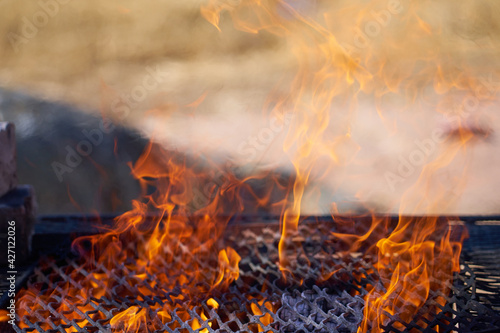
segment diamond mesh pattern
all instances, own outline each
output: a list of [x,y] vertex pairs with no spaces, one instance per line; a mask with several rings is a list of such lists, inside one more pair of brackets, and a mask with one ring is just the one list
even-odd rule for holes
[[[142,318],[138,332],[216,332],[220,333],[243,332],[355,332],[363,318],[364,297],[370,288],[383,288],[369,255],[354,254],[340,255],[329,239],[327,230],[332,226],[324,223],[319,225],[304,224],[294,242],[298,244],[293,275],[284,280],[277,264],[278,260],[279,225],[253,224],[231,230],[225,242],[235,248],[242,258],[240,265],[240,278],[229,286],[228,290],[214,290],[209,294],[187,300],[180,287],[165,291],[155,284],[155,275],[139,278],[127,268],[127,263],[117,263],[116,268],[109,270],[99,263],[90,271],[76,258],[67,257],[60,261],[51,261],[37,268],[28,283],[28,287],[38,289],[39,293],[30,296],[30,301],[24,305],[29,314],[17,319],[20,325],[13,328],[19,332],[122,332],[126,327],[113,327],[110,323],[114,316],[127,310],[137,318]],[[410,323],[402,322],[398,315],[387,315],[390,319],[384,327],[387,332],[426,332],[439,327],[439,332],[472,332],[500,327],[499,300],[499,253],[481,252],[473,255],[464,254],[462,272],[457,275],[448,295],[430,294],[428,303]],[[76,274],[93,281],[96,288],[103,287],[102,276],[111,281],[106,294],[67,295],[67,285],[81,291],[84,287],[73,278]],[[436,305],[443,311],[430,316],[425,312]],[[439,297],[446,299],[446,304],[442,306],[433,301]],[[173,310],[166,314],[162,309],[163,304],[169,304]],[[213,265],[200,263],[208,271],[217,269]],[[489,266],[483,264],[492,260],[498,264]],[[200,289],[210,289],[200,281]],[[213,307],[213,299],[219,304],[218,308]],[[325,271],[330,273],[325,279]]]

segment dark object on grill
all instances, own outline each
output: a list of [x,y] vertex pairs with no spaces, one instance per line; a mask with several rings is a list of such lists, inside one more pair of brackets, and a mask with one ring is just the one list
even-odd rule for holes
[[[0,265],[8,266],[8,259],[13,259],[17,265],[25,263],[29,258],[31,251],[31,243],[34,232],[34,227],[36,219],[36,211],[37,207],[34,189],[29,185],[19,185],[0,198],[0,249],[4,255],[0,257]],[[14,253],[8,251],[10,245],[10,250],[14,250],[15,256],[11,257],[6,254]]]
[[16,168],[16,155],[15,132],[15,128],[14,124],[5,122],[0,122],[0,197],[1,197],[16,187],[18,182]]
[[[43,286],[41,294],[52,293],[49,303],[34,295],[32,301],[43,309],[17,319],[29,328],[14,327],[16,332],[63,332],[71,327],[74,332],[111,332],[110,320],[117,313],[130,308],[145,309],[148,320],[139,331],[168,332],[217,332],[221,333],[240,332],[356,332],[363,315],[364,297],[370,287],[377,286],[378,277],[371,257],[362,253],[338,255],[329,233],[335,225],[328,219],[303,222],[300,227],[300,246],[295,263],[295,275],[284,281],[276,264],[278,260],[279,224],[273,219],[252,224],[255,218],[241,220],[229,227],[227,242],[241,255],[240,277],[223,292],[215,290],[204,298],[178,301],[181,290],[175,288],[167,292],[155,289],[154,276],[137,283],[131,283],[133,274],[119,262],[111,272],[98,263],[91,273],[82,268],[78,259],[63,254],[63,260],[53,261],[43,268],[37,267],[27,284]],[[410,322],[403,322],[397,315],[389,316],[390,320],[384,328],[386,332],[426,332],[439,326],[439,332],[479,332],[500,329],[500,223],[466,221],[470,235],[463,249],[461,273],[456,276],[449,295],[438,295],[431,292],[430,303],[434,297],[443,297],[447,302],[430,321],[418,315]],[[112,297],[82,299],[78,306],[85,305],[90,310],[83,312],[65,300],[59,287],[67,283],[78,289],[79,283],[69,278],[70,270],[86,276],[92,273],[105,274],[117,283],[111,290]],[[81,218],[68,217],[58,222],[55,218],[43,219],[39,225],[35,246],[46,245],[45,240],[67,240],[68,232],[80,233],[91,230]],[[153,306],[167,302],[176,306],[168,323],[163,324]],[[69,311],[59,312],[53,309],[64,302],[69,307]],[[328,279],[317,283],[322,272],[332,272]],[[144,288],[155,291],[153,298],[141,292]],[[194,320],[201,324],[197,331],[191,328]],[[208,300],[213,299],[221,306],[215,309]],[[76,313],[79,319],[68,319],[65,315]],[[422,328],[422,319],[427,322],[427,329]],[[103,224],[112,224],[111,220],[103,219]],[[135,297],[123,297],[123,291]],[[206,270],[217,269],[206,264]]]
[[0,122],[0,247],[2,255],[0,258],[0,265],[5,267],[9,263],[23,264],[28,259],[31,249],[31,241],[33,234],[37,206],[33,187],[29,185],[18,185],[16,154],[15,128],[14,123]]

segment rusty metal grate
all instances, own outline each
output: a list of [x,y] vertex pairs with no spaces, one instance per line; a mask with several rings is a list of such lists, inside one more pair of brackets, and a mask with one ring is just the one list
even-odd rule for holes
[[[296,256],[294,276],[284,280],[277,264],[278,258],[279,226],[270,222],[237,227],[229,233],[225,242],[235,248],[242,258],[240,265],[240,278],[223,291],[214,290],[209,294],[192,299],[184,299],[180,287],[167,291],[156,288],[154,276],[149,276],[139,283],[125,263],[117,263],[116,268],[109,270],[98,264],[90,270],[80,264],[79,259],[66,256],[60,260],[53,260],[36,268],[27,285],[42,291],[31,297],[31,303],[25,305],[29,311],[36,303],[38,310],[18,319],[19,325],[13,329],[17,332],[65,332],[70,329],[75,332],[121,332],[120,328],[111,329],[110,319],[119,312],[132,308],[135,314],[142,313],[146,319],[139,332],[216,332],[220,333],[245,332],[356,332],[363,317],[364,297],[370,288],[383,288],[369,255],[356,254],[340,255],[327,235],[333,225],[326,223],[314,225],[303,223],[300,228],[300,246]],[[386,332],[426,332],[432,329],[442,332],[477,332],[500,328],[499,297],[500,246],[481,252],[479,247],[466,247],[463,256],[462,271],[449,286],[450,295],[431,293],[428,304],[436,306],[432,300],[442,296],[448,302],[430,319],[424,315],[428,310],[425,306],[411,322],[404,322],[397,315],[391,315],[385,327]],[[108,295],[68,296],[64,287],[68,284],[83,289],[71,276],[79,275],[93,279],[97,286],[100,282],[92,274],[105,274],[113,282]],[[167,302],[174,306],[167,324],[162,323],[159,307]],[[328,279],[317,283],[323,272],[334,272]],[[191,329],[194,320],[201,324],[197,330]],[[213,299],[221,306],[214,309],[209,300]],[[205,269],[217,269],[206,262]],[[57,311],[63,303],[67,311]],[[207,288],[200,280],[200,287]]]

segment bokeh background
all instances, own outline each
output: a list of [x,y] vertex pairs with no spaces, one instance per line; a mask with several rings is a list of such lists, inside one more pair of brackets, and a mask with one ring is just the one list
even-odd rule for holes
[[[275,132],[273,138],[248,161],[241,153],[242,145],[270,126],[267,98],[287,94],[286,85],[293,77],[297,63],[286,40],[266,31],[253,34],[235,29],[228,13],[223,13],[219,31],[199,13],[203,0],[155,0],[61,1],[53,0],[29,1],[0,0],[0,30],[3,37],[0,49],[0,120],[13,121],[17,126],[19,180],[35,186],[41,213],[96,212],[120,212],[127,209],[140,190],[126,162],[135,161],[149,140],[153,139],[170,151],[198,157],[202,154],[218,161],[229,159],[250,174],[255,168],[276,170],[286,176],[294,173],[281,147],[287,128]],[[457,130],[436,111],[438,96],[432,95],[431,106],[403,112],[387,111],[398,126],[398,135],[391,131],[394,127],[378,117],[373,101],[367,97],[360,101],[360,112],[351,120],[353,135],[363,149],[361,155],[368,163],[362,168],[342,169],[317,182],[321,197],[311,194],[304,203],[305,213],[329,213],[332,200],[343,210],[374,209],[381,212],[398,211],[397,200],[419,176],[418,170],[395,189],[388,186],[385,174],[397,171],[401,156],[406,159],[415,148],[415,140],[428,138],[433,129],[440,128],[449,133],[452,141]],[[437,50],[447,57],[445,63],[455,71],[464,70],[498,83],[500,27],[500,4],[495,0],[460,1],[422,1],[418,7],[423,27],[429,29],[429,37],[424,40],[412,39],[412,26],[394,16],[369,48],[374,55],[384,55],[387,70],[404,71],[409,60],[425,57]],[[491,214],[500,212],[500,147],[497,135],[500,125],[496,101],[496,88],[492,89],[487,103],[474,112],[473,120],[466,124],[475,138],[471,144],[472,155],[465,161],[457,161],[456,168],[467,163],[469,177],[463,189],[448,194],[458,201],[449,208],[436,208],[436,213],[459,214]],[[372,18],[370,10],[380,11],[388,6],[389,1],[285,0],[287,4],[303,15],[313,17],[326,26],[343,42],[353,44],[356,28]],[[54,170],[53,162],[63,162],[67,156],[67,147],[73,147],[86,138],[82,131],[97,129],[102,117],[111,118],[116,128],[71,172],[65,173],[61,182]],[[151,73],[157,73],[154,87],[138,98],[130,97]],[[125,99],[127,114],[114,112],[109,108],[117,98]],[[456,175],[452,166],[443,177],[453,180]],[[401,47],[387,49],[388,39]],[[403,8],[413,2],[400,0]],[[326,8],[334,15],[322,15]]]

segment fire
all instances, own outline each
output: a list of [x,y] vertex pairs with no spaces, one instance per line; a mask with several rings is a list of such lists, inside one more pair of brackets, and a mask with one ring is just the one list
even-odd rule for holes
[[228,250],[224,249],[219,252],[219,274],[215,283],[214,286],[217,286],[224,282],[224,283],[231,282],[237,280],[239,276],[239,272],[238,265],[241,258],[240,257],[235,250],[229,247]]
[[[207,304],[213,309],[217,309],[219,308],[219,304],[213,298],[209,298],[211,299],[207,300]],[[191,326],[193,330],[201,329],[202,325],[197,318],[194,318],[192,323]],[[202,310],[200,317],[203,322],[206,322],[209,318],[205,312],[205,310]],[[199,331],[201,333],[207,333],[209,332],[208,328],[204,328]],[[213,326],[212,322],[208,321],[207,323],[209,327]]]
[[0,310],[0,322],[6,322],[11,318],[8,316],[8,312],[5,310]]
[[[45,297],[54,304],[54,311],[68,312],[71,307],[78,310],[67,318],[78,321],[80,325],[103,318],[86,318],[80,314],[95,310],[92,304],[82,299],[108,297],[118,280],[126,276],[131,289],[122,291],[123,297],[135,298],[139,304],[160,295],[169,295],[164,304],[155,303],[147,309],[136,306],[121,308],[109,322],[112,331],[139,332],[161,329],[165,324],[172,330],[178,327],[174,314],[200,333],[209,332],[213,325],[209,312],[218,310],[221,304],[210,293],[216,290],[227,290],[239,277],[240,256],[235,249],[222,245],[223,234],[231,216],[248,209],[241,195],[243,190],[255,200],[255,206],[275,205],[282,210],[279,266],[285,279],[294,275],[294,255],[297,251],[298,226],[303,214],[303,202],[313,191],[314,184],[326,181],[335,173],[346,176],[345,182],[364,178],[355,172],[366,165],[366,147],[358,142],[359,135],[352,126],[367,101],[371,103],[370,111],[380,118],[390,135],[397,140],[398,124],[394,109],[406,111],[413,107],[430,107],[440,112],[448,112],[447,102],[459,99],[477,88],[478,81],[473,70],[459,70],[448,64],[452,55],[435,48],[441,28],[421,14],[416,2],[382,1],[354,1],[344,7],[338,2],[321,3],[319,15],[303,12],[283,0],[210,0],[201,10],[203,16],[223,33],[221,14],[228,11],[236,28],[249,33],[269,32],[283,39],[295,58],[296,73],[293,81],[283,83],[288,93],[270,97],[275,114],[293,113],[292,123],[283,147],[294,169],[294,184],[287,189],[292,195],[292,201],[271,202],[269,192],[261,198],[251,190],[247,181],[266,177],[259,174],[240,179],[230,172],[225,173],[225,183],[219,186],[205,186],[215,175],[215,171],[205,171],[201,165],[151,144],[132,167],[133,174],[142,183],[144,198],[133,202],[133,209],[117,218],[117,227],[101,235],[77,239],[74,246],[86,260],[81,269],[67,273],[78,286],[63,282],[48,295],[37,296],[38,290],[24,290],[19,296],[20,309],[50,313],[37,303],[37,297]],[[462,238],[452,237],[447,221],[431,215],[442,207],[453,204],[449,194],[465,187],[466,163],[459,178],[450,180],[440,176],[441,172],[460,158],[467,160],[468,144],[472,138],[470,131],[459,131],[460,140],[444,144],[425,162],[414,184],[405,191],[399,203],[400,216],[397,226],[391,226],[389,219],[374,216],[361,234],[334,232],[330,235],[344,244],[343,252],[352,253],[365,249],[376,258],[375,267],[380,278],[380,286],[373,286],[365,299],[364,320],[358,332],[380,332],[395,314],[404,322],[409,322],[424,310],[429,314],[440,312],[454,274],[457,270]],[[264,332],[277,309],[264,299],[249,299],[249,311],[258,318],[257,331]],[[203,302],[209,307],[198,310],[195,319],[177,304],[187,304],[192,308]],[[412,43],[401,45],[401,31],[395,28],[383,29],[389,23],[404,29]],[[200,188],[208,189],[208,194],[200,205],[197,195]],[[205,94],[187,107],[194,108],[205,98]],[[363,199],[366,189],[360,188],[357,195]],[[339,226],[346,222],[333,214]],[[325,281],[334,273],[323,271]],[[425,320],[420,320],[419,325],[426,327]],[[52,328],[46,323],[43,329]],[[70,327],[67,332],[77,331]]]
[[254,315],[258,317],[261,324],[258,324],[258,332],[265,332],[263,326],[267,326],[273,322],[273,320],[270,314],[268,313],[263,313],[261,309],[263,305],[267,309],[272,313],[274,313],[273,306],[268,302],[264,302],[264,300],[259,300],[261,301],[257,301],[258,307],[255,303],[251,303],[251,310],[253,314]]
[[[84,327],[89,320],[77,314],[94,310],[92,303],[82,302],[83,299],[108,297],[117,280],[127,275],[130,285],[137,291],[123,290],[122,297],[135,297],[138,302],[177,290],[177,296],[170,295],[171,303],[156,304],[146,309],[139,306],[131,306],[115,313],[109,324],[113,331],[126,332],[141,332],[151,329],[160,329],[160,325],[168,324],[176,326],[171,317],[177,302],[201,302],[213,289],[224,290],[239,277],[239,254],[231,247],[219,245],[226,224],[231,216],[231,209],[235,214],[241,206],[239,196],[242,185],[234,177],[234,182],[215,192],[210,202],[192,214],[192,201],[196,200],[194,189],[200,188],[211,176],[198,170],[196,165],[186,166],[188,162],[167,152],[152,143],[133,167],[133,172],[146,190],[153,185],[158,191],[144,195],[145,200],[135,201],[133,210],[117,218],[117,227],[101,235],[79,238],[73,244],[76,251],[80,252],[85,261],[80,269],[68,273],[72,280],[77,281],[78,286],[63,284],[48,295],[37,296],[37,290],[25,290],[20,293],[18,301],[19,309],[44,310],[37,304],[37,297],[52,299],[57,302],[56,311],[68,313],[67,318],[79,321]],[[190,316],[187,312],[177,309],[176,314],[188,321]],[[206,303],[214,309],[218,309],[218,303],[211,297]],[[192,320],[193,330],[201,327],[198,317]],[[204,321],[208,315],[202,312],[200,316]],[[19,310],[19,317],[29,314]],[[74,332],[74,328],[68,328],[66,332]],[[75,307],[78,312],[70,312]],[[45,329],[51,329],[47,323]],[[96,317],[91,320],[101,319]]]
[[146,309],[140,309],[136,306],[132,306],[126,310],[121,312],[116,315],[111,319],[110,324],[113,329],[121,329],[127,332],[131,331],[134,332],[138,332],[142,326],[146,325],[147,321],[146,314]]
[[[280,266],[285,278],[294,273],[293,260],[296,247],[292,239],[297,235],[304,198],[315,182],[327,180],[334,172],[345,174],[348,168],[356,168],[367,148],[357,143],[351,125],[360,113],[360,106],[371,100],[378,115],[394,138],[397,133],[397,120],[390,120],[395,108],[402,110],[425,108],[434,109],[449,116],[450,108],[443,105],[446,100],[462,105],[457,116],[460,130],[458,144],[443,134],[438,141],[445,144],[423,166],[420,176],[413,186],[409,187],[398,204],[401,217],[397,226],[391,231],[387,220],[373,216],[371,225],[363,235],[332,233],[349,247],[348,252],[354,252],[374,239],[374,231],[382,229],[390,232],[374,242],[370,248],[377,254],[376,266],[385,290],[373,289],[366,298],[365,318],[358,332],[380,332],[389,319],[388,315],[398,315],[402,321],[409,322],[425,306],[430,306],[429,313],[438,313],[445,299],[433,297],[433,293],[446,295],[454,273],[459,271],[458,263],[462,239],[451,239],[447,221],[429,215],[454,203],[446,191],[460,193],[466,178],[466,166],[462,169],[461,176],[446,183],[440,174],[457,161],[468,160],[468,143],[472,137],[469,130],[462,125],[465,117],[473,118],[475,114],[463,114],[467,98],[477,90],[479,72],[453,55],[457,50],[436,47],[447,37],[440,20],[426,16],[419,3],[394,1],[322,2],[319,13],[303,12],[284,0],[253,0],[231,1],[211,0],[202,10],[204,17],[220,30],[222,12],[228,12],[236,29],[252,33],[267,31],[283,39],[295,57],[297,72],[285,98],[276,102],[276,113],[286,104],[294,115],[284,146],[294,168],[296,178],[293,187],[293,199],[284,212],[282,218],[282,237],[280,243]],[[495,98],[495,92],[491,92],[481,103]],[[360,187],[359,196],[363,197],[365,189]],[[419,214],[423,217],[404,217]],[[461,102],[458,96],[464,96]]]

